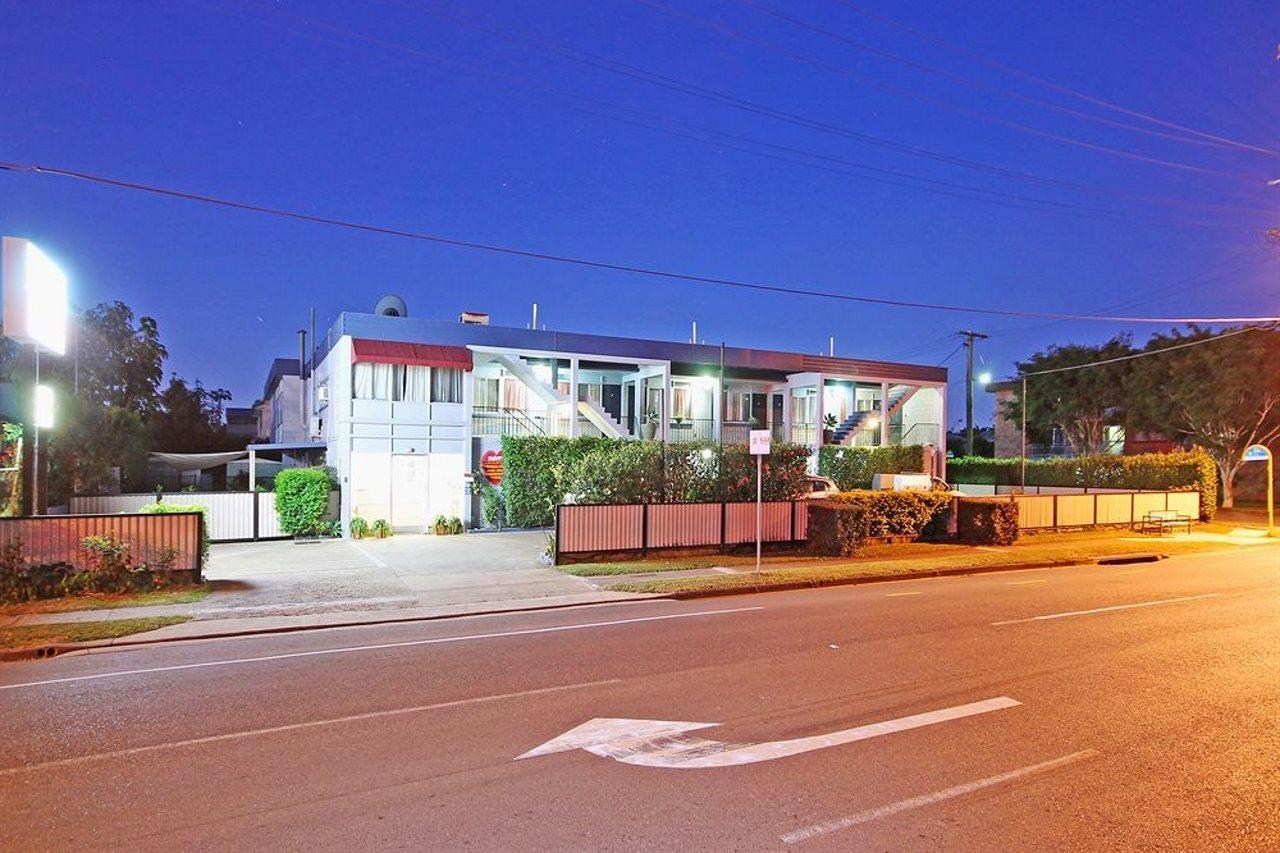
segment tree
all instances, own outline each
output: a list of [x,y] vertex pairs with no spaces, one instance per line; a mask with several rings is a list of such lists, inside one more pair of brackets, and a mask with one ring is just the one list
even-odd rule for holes
[[190,452],[211,452],[238,448],[229,446],[223,423],[224,406],[232,397],[226,389],[206,389],[198,379],[192,386],[174,373],[159,400],[159,411],[150,419],[152,448],[161,451]]
[[48,444],[48,494],[59,499],[68,495],[101,493],[110,489],[115,483],[114,468],[121,468],[121,479],[127,482],[139,479],[145,474],[147,458],[147,438],[142,416],[130,410],[91,402],[83,398],[68,395],[63,402],[58,427],[51,433],[52,439]]
[[[169,353],[159,339],[158,326],[154,318],[142,316],[135,326],[133,310],[118,301],[110,304],[102,303],[87,311],[80,319],[77,357],[79,394],[88,401],[135,412],[145,417],[155,413],[159,407],[159,389],[163,376],[163,363]],[[66,374],[71,366],[66,359],[61,373]]]
[[[1125,422],[1125,401],[1123,379],[1126,372],[1126,362],[1028,377],[1027,436],[1044,440],[1055,426],[1061,429],[1069,447],[1077,455],[1102,453],[1106,450],[1106,426]],[[1032,374],[1041,371],[1090,363],[1130,355],[1133,351],[1127,336],[1118,336],[1099,346],[1073,344],[1050,347],[1017,364],[1019,373]],[[1019,394],[1005,405],[1004,415],[1017,423],[1022,418],[1022,402]]]
[[[1280,439],[1280,332],[1259,329],[1133,361],[1125,388],[1131,402],[1130,422],[1133,426],[1183,438],[1204,448],[1219,468],[1224,508],[1234,506],[1234,481],[1244,450],[1252,444],[1271,444]],[[1154,351],[1213,337],[1216,333],[1193,326],[1186,330],[1154,335],[1144,351]]]

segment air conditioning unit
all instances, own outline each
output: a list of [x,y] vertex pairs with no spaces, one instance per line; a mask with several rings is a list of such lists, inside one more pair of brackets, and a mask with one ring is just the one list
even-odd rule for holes
[[318,416],[312,416],[310,419],[310,425],[309,434],[312,439],[319,439],[323,437],[323,419]]
[[326,383],[318,386],[316,389],[316,402],[327,403],[329,399],[329,389]]

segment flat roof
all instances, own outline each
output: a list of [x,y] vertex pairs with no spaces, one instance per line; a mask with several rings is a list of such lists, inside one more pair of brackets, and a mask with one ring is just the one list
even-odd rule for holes
[[[485,346],[559,353],[596,354],[627,358],[718,366],[721,356],[721,346],[578,333],[462,323],[458,321],[415,317],[393,317],[357,312],[342,312],[325,338],[330,346],[343,336],[390,341]],[[819,372],[889,378],[897,380],[943,383],[947,382],[947,369],[943,367],[883,361],[832,357],[774,350],[725,346],[723,350],[725,367],[745,371],[764,371],[783,374]]]

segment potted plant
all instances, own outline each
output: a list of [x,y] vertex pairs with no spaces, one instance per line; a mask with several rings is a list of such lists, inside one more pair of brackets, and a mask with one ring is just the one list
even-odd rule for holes
[[644,416],[640,426],[640,434],[642,439],[647,440],[653,440],[655,436],[657,428],[657,412],[651,409]]
[[823,419],[822,444],[833,444],[834,436],[834,432],[837,425],[836,415],[828,413]]
[[375,538],[381,539],[390,537],[393,533],[392,529],[386,519],[376,519],[370,527],[370,535]]

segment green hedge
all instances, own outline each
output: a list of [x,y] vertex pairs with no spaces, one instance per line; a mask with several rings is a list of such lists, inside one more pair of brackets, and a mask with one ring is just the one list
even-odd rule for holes
[[157,502],[140,507],[139,512],[151,514],[168,514],[190,512],[199,512],[202,516],[200,551],[200,564],[206,568],[210,550],[210,534],[207,508],[202,505],[181,505],[161,502]]
[[868,537],[868,514],[866,505],[845,503],[827,500],[810,501],[808,510],[807,533],[808,549],[815,555],[835,557],[856,557]]
[[864,507],[867,517],[867,533],[871,536],[903,536],[918,537],[935,518],[949,507],[950,498],[946,492],[921,491],[851,491],[839,493],[829,499],[835,503]]
[[871,489],[873,474],[920,473],[923,467],[923,448],[919,445],[868,447],[848,447],[825,445],[819,450],[818,473],[832,478],[841,490]]
[[1011,545],[1017,540],[1019,533],[1019,510],[1016,502],[1010,499],[990,498],[960,498],[957,503],[957,540],[968,544]]
[[311,535],[319,533],[326,529],[325,521],[328,513],[328,496],[332,486],[331,475],[327,468],[319,467],[287,468],[278,473],[275,480],[276,510],[282,531],[291,535]]
[[[1191,451],[1143,454],[1128,456],[1107,454],[1058,459],[1032,460],[1027,461],[1026,484],[1032,485],[1159,490],[1198,490],[1201,494],[1201,518],[1206,521],[1212,518],[1217,506],[1219,482],[1216,466],[1206,452],[1198,448]],[[963,457],[947,461],[947,479],[952,484],[980,484],[1019,485],[1021,460],[1016,458]]]
[[[554,507],[569,493],[578,503],[639,503],[755,500],[756,463],[745,445],[718,445],[712,442],[666,444],[617,438],[503,437],[504,471],[502,485],[506,523],[518,527],[548,526],[554,523]],[[809,450],[801,445],[775,444],[764,462],[763,495],[766,500],[796,499],[806,493],[806,467]]]

